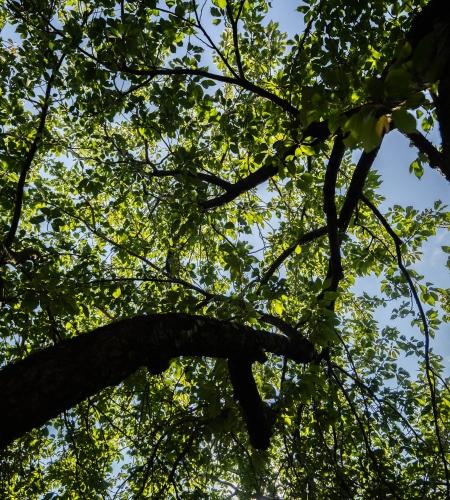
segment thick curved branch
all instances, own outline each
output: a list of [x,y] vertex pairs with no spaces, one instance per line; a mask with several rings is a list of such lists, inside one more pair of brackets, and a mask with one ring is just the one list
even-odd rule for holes
[[345,147],[341,135],[336,136],[332,151],[327,165],[324,182],[323,193],[323,207],[326,217],[328,238],[330,251],[329,270],[328,274],[331,279],[330,290],[335,292],[339,282],[343,277],[343,273],[341,261],[340,248],[341,241],[338,230],[338,219],[336,205],[335,201],[337,176],[343,157],[345,151]]
[[260,313],[259,321],[261,321],[264,323],[269,324],[277,328],[281,333],[290,337],[294,336],[296,342],[303,342],[305,351],[305,353],[308,352],[310,357],[314,357],[315,353],[313,344],[295,327],[285,321],[281,318],[268,313],[258,312]]
[[[347,229],[365,183],[367,178],[368,173],[378,152],[379,147],[369,153],[363,152],[357,165],[356,165],[338,220],[335,202],[335,188],[338,171],[345,149],[342,138],[338,136],[335,141],[326,172],[323,191],[324,197],[324,209],[327,220],[327,228],[330,251],[330,256],[326,278],[329,284],[319,295],[319,299],[323,300],[326,292],[336,292],[340,282],[344,276],[342,268],[340,250],[342,239],[340,232],[344,233]],[[334,311],[336,298],[330,300],[326,300],[325,307],[331,311]],[[328,356],[328,349],[323,350],[323,356]]]
[[361,194],[367,178],[367,176],[379,151],[379,146],[373,150],[367,153],[363,152],[359,160],[353,173],[349,188],[339,215],[339,227],[341,231],[345,232],[349,226],[351,218],[359,200]]
[[261,353],[265,351],[284,356],[297,362],[306,363],[312,361],[312,354],[305,341],[206,317],[174,313],[145,315],[119,321],[74,338],[64,340],[57,345],[32,354],[22,361],[9,365],[0,371],[0,397],[3,405],[0,414],[0,446],[4,446],[33,428],[40,426],[53,417],[106,387],[117,385],[140,367],[148,366],[151,372],[160,372],[164,370],[169,359],[180,356],[203,356],[224,358],[228,359],[243,356],[249,359],[261,359]]
[[201,207],[207,210],[218,207],[230,202],[242,194],[259,185],[278,173],[278,166],[274,165],[264,165],[259,169],[233,184],[231,184],[227,191],[223,194],[214,198],[201,202]]

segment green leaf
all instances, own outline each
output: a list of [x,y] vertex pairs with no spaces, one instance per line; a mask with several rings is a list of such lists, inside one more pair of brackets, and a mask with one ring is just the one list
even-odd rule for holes
[[422,165],[418,160],[414,160],[410,165],[409,170],[410,172],[415,174],[418,179],[419,177],[419,179],[423,176],[424,170]]
[[380,128],[379,122],[375,115],[374,110],[370,107],[361,110],[350,117],[344,125],[344,130],[350,132],[350,133],[343,142],[348,146],[353,147],[361,141],[365,152],[369,152],[376,148],[379,144],[381,139]]
[[406,98],[411,91],[412,83],[412,76],[410,71],[404,66],[399,67],[394,67],[389,71],[385,80],[385,86],[386,92],[390,97],[401,98]]
[[414,116],[409,113],[404,109],[396,110],[392,113],[393,122],[395,126],[402,132],[406,134],[416,131],[416,120]]
[[315,153],[314,149],[311,146],[303,144],[296,148],[295,152],[295,156],[300,156],[304,155],[309,156],[313,156]]
[[273,302],[272,300],[271,306],[273,310],[276,314],[281,316],[283,313],[284,308],[283,303],[279,300],[274,300]]

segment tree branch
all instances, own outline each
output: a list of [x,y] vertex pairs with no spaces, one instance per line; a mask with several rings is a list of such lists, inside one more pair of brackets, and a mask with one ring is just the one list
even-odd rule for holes
[[354,375],[349,372],[334,362],[330,362],[331,366],[335,368],[354,381],[356,385],[368,393],[371,398],[378,403],[381,411],[384,404],[401,419],[403,423],[412,433],[417,441],[417,442],[424,443],[424,440],[418,433],[410,423],[406,417],[398,410],[396,406],[386,399],[384,400],[377,396],[375,392],[366,384],[362,381],[359,375]]
[[264,403],[259,394],[252,372],[252,361],[239,357],[229,359],[228,364],[230,379],[233,386],[235,398],[239,401],[243,417],[248,431],[251,444],[254,448],[264,450],[269,447],[274,417],[273,411]]
[[0,371],[0,394],[2,405],[0,416],[0,446],[4,446],[33,428],[40,426],[53,417],[106,387],[118,384],[140,367],[147,366],[154,372],[165,370],[165,361],[177,356],[203,356],[224,358],[228,359],[243,356],[249,359],[259,359],[264,351],[283,356],[300,363],[309,363],[312,359],[311,351],[305,348],[305,340],[254,329],[241,325],[205,317],[176,313],[139,316],[119,321],[99,328],[89,333],[65,340],[57,345],[32,354],[25,359],[9,365]]
[[125,64],[123,64],[118,68],[121,72],[138,76],[143,76],[153,78],[157,76],[175,76],[173,75],[199,76],[218,81],[238,86],[272,102],[290,114],[297,116],[299,112],[297,108],[291,105],[288,101],[253,83],[245,79],[229,76],[213,73],[203,69],[195,68],[185,68],[181,67],[169,68],[149,68],[139,69],[130,67]]
[[339,219],[339,227],[341,231],[345,232],[347,229],[351,219],[354,209],[355,209],[361,194],[369,172],[378,153],[380,147],[378,147],[368,153],[363,152],[354,171],[347,194],[340,212]]
[[64,53],[59,59],[47,82],[45,93],[43,98],[43,102],[39,118],[39,123],[35,135],[22,163],[20,174],[16,189],[16,193],[12,221],[8,232],[4,240],[3,244],[6,249],[10,249],[13,243],[18,227],[22,210],[25,185],[27,176],[42,140],[51,100],[51,93],[56,75],[65,57]]
[[253,188],[266,181],[273,176],[277,174],[279,169],[277,165],[264,165],[259,169],[233,184],[231,184],[227,191],[223,194],[216,197],[204,201],[200,203],[201,207],[207,210],[221,206],[233,200],[245,192]]
[[354,403],[344,385],[335,372],[330,361],[328,365],[330,371],[333,379],[343,395],[356,421],[361,433],[368,455],[372,462],[374,470],[382,483],[384,483],[392,492],[391,486],[387,481],[385,475],[381,469],[378,459],[372,448],[370,440],[370,424],[369,417],[366,416],[367,421],[367,425],[369,432],[365,429],[363,421],[359,415]]
[[436,112],[439,122],[440,133],[442,142],[442,151],[441,155],[442,159],[440,166],[440,170],[444,173],[445,177],[450,181],[450,115],[449,111],[450,107],[450,61],[448,61],[446,70],[444,75],[442,75],[438,88],[438,95],[435,100],[436,106]]
[[429,165],[433,168],[438,170],[450,182],[450,165],[444,161],[444,157],[442,153],[438,151],[436,147],[424,136],[419,132],[412,132],[414,133],[407,134],[407,136],[416,148],[428,158]]
[[435,431],[438,442],[438,446],[445,472],[447,492],[450,494],[450,476],[448,464],[445,453],[439,426],[439,415],[436,400],[435,386],[431,376],[432,370],[430,359],[430,334],[427,319],[424,310],[413,281],[408,271],[403,263],[401,247],[403,242],[395,232],[386,219],[372,202],[361,193],[360,198],[369,209],[370,209],[392,239],[395,245],[397,261],[398,266],[408,284],[419,312],[423,327],[423,331],[425,339],[425,369],[427,380],[429,386]]
[[162,170],[154,169],[149,175],[152,177],[173,177],[184,176],[203,181],[217,186],[223,189],[228,192],[234,188],[233,184],[215,175],[202,172],[194,172],[184,171],[179,169],[169,170]]
[[234,18],[233,14],[232,7],[229,0],[227,0],[226,5],[226,10],[228,19],[229,18],[232,30],[233,41],[233,45],[235,54],[236,64],[238,68],[239,77],[245,80],[245,77],[240,54],[238,36],[238,23],[239,17],[244,3],[242,0],[236,18]]
[[[209,34],[204,27],[201,22],[200,16],[198,14],[197,6],[195,0],[194,0],[193,5],[194,3],[194,12],[197,24],[196,25],[201,31],[207,40],[210,46],[218,55],[226,67],[234,77],[238,78],[238,75],[229,62],[225,55],[214,42]],[[203,11],[203,6],[202,9]]]
[[336,291],[339,282],[343,277],[343,273],[341,261],[340,248],[341,241],[338,231],[338,222],[337,211],[335,201],[335,194],[337,177],[341,162],[345,151],[345,147],[341,136],[337,134],[326,170],[323,191],[323,208],[326,216],[330,253],[329,270],[328,274],[332,281],[329,288],[332,291]]
[[263,275],[260,281],[259,289],[266,284],[275,272],[283,263],[295,250],[296,247],[300,245],[304,245],[317,239],[327,234],[327,228],[328,227],[324,226],[317,229],[311,231],[307,233],[301,235],[294,243],[281,253],[275,260],[268,268]]

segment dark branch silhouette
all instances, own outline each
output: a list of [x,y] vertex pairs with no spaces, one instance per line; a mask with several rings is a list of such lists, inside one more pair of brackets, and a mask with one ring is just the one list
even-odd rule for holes
[[330,251],[329,268],[329,277],[332,281],[330,285],[330,290],[335,291],[339,282],[343,276],[340,251],[340,238],[338,230],[338,219],[335,198],[336,183],[339,170],[345,150],[345,147],[341,135],[337,135],[335,139],[333,147],[326,170],[323,191],[323,207],[326,217],[328,238]]
[[270,446],[270,440],[275,413],[263,401],[260,396],[252,373],[252,362],[245,358],[238,357],[229,359],[228,363],[230,379],[234,389],[234,396],[239,402],[244,420],[249,434],[249,438],[253,448],[265,450]]
[[317,239],[327,234],[327,228],[328,227],[324,226],[317,229],[308,232],[302,235],[295,240],[295,242],[282,252],[267,269],[263,275],[260,281],[260,287],[266,284],[279,267],[280,267],[289,256],[293,254],[297,246],[304,245]]
[[264,352],[281,355],[300,363],[310,363],[315,355],[312,345],[302,337],[289,337],[210,318],[184,314],[170,313],[140,316],[116,322],[99,328],[89,333],[65,340],[54,346],[32,354],[25,359],[9,365],[0,371],[0,393],[2,397],[2,410],[0,414],[0,446],[4,446],[33,428],[40,426],[53,417],[106,387],[117,385],[140,367],[147,366],[151,373],[161,373],[168,365],[168,360],[180,356],[204,356],[229,359],[242,357],[251,360],[261,360]]

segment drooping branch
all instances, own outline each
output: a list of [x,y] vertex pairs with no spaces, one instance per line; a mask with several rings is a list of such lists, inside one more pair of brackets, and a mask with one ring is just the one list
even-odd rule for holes
[[169,359],[180,356],[204,356],[230,359],[242,356],[248,359],[259,359],[265,351],[286,357],[300,363],[307,363],[312,360],[314,352],[309,342],[302,338],[293,338],[206,317],[175,313],[140,316],[115,322],[74,338],[64,340],[57,345],[32,354],[25,359],[7,366],[0,371],[0,397],[3,405],[0,414],[0,446],[4,446],[33,428],[38,427],[65,410],[106,387],[118,384],[140,367],[148,366],[151,372],[160,372],[164,370]]
[[395,246],[397,260],[397,264],[405,279],[409,287],[417,307],[421,319],[425,341],[425,370],[430,393],[432,410],[436,436],[438,441],[438,446],[445,472],[446,480],[447,494],[450,495],[450,473],[442,439],[439,423],[439,414],[436,399],[435,383],[432,379],[432,369],[430,359],[430,333],[427,318],[414,283],[408,271],[403,262],[402,253],[401,249],[403,242],[377,207],[367,198],[361,193],[360,198],[363,202],[372,212],[392,239]]
[[333,379],[343,395],[348,405],[350,410],[354,417],[364,442],[367,453],[372,463],[374,469],[381,482],[385,484],[391,492],[391,486],[388,482],[380,467],[379,460],[372,447],[370,437],[370,429],[371,429],[369,417],[366,415],[365,421],[366,419],[367,431],[365,427],[363,418],[359,415],[358,410],[343,383],[334,371],[332,363],[328,360],[328,367]]
[[381,411],[383,411],[383,406],[388,407],[390,411],[398,416],[405,426],[414,436],[417,442],[424,443],[424,439],[419,434],[409,421],[396,407],[396,406],[386,399],[384,400],[377,396],[374,390],[361,380],[360,376],[356,374],[353,374],[346,370],[341,366],[334,362],[330,362],[331,366],[335,369],[339,371],[352,380],[355,384],[357,386],[368,394],[370,398],[377,402]]

